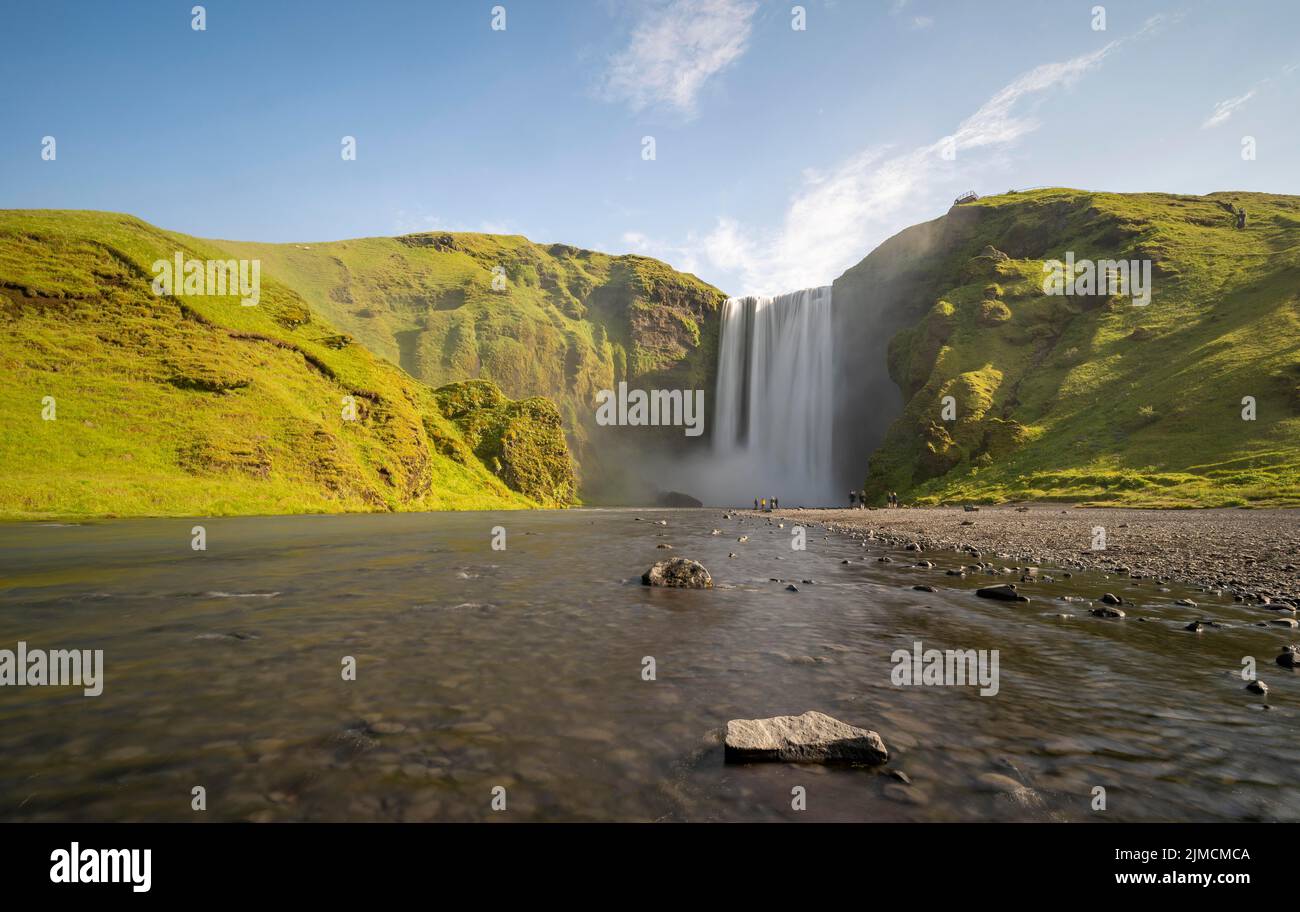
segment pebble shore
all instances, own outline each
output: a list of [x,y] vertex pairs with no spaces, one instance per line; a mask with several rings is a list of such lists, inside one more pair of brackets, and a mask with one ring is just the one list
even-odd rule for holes
[[[1219,509],[1174,511],[1072,507],[1053,505],[981,507],[971,512],[959,507],[876,509],[795,509],[766,514],[792,522],[819,525],[833,532],[862,535],[902,548],[915,544],[927,551],[942,550],[980,554],[1039,566],[1172,580],[1253,603],[1281,602],[1300,607],[1300,509]],[[1093,548],[1098,527],[1104,531],[1105,549]]]

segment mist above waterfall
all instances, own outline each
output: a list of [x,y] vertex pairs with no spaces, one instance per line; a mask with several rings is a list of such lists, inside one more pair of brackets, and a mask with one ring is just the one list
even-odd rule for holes
[[748,504],[755,498],[776,497],[791,506],[836,503],[832,474],[832,288],[827,286],[768,297],[730,298],[723,307],[714,411],[712,467],[702,478],[704,498],[711,503]]

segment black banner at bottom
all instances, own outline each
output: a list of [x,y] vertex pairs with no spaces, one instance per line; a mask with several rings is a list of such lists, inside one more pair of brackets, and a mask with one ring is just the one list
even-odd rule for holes
[[1280,846],[1288,841],[1275,825],[1128,825],[892,824],[766,826],[738,824],[696,825],[567,824],[533,825],[333,824],[245,825],[15,824],[0,827],[0,883],[7,898],[34,894],[83,898],[309,898],[375,900],[376,892],[444,887],[489,888],[494,898],[517,889],[534,896],[563,891],[575,896],[612,880],[650,892],[678,883],[699,895],[714,883],[723,892],[754,890],[767,899],[807,891],[812,883],[830,893],[870,888],[920,897],[971,888],[988,897],[1039,898],[1044,887],[1076,897],[1103,893],[1185,901],[1192,893],[1222,901],[1269,896],[1291,886],[1290,872],[1280,869]]

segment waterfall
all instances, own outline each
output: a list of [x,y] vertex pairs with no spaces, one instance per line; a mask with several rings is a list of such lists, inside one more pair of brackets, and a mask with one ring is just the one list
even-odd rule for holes
[[714,483],[713,501],[746,504],[756,498],[777,496],[787,506],[839,504],[832,489],[832,288],[825,286],[769,297],[731,298],[723,306],[714,416],[713,444],[722,476]]

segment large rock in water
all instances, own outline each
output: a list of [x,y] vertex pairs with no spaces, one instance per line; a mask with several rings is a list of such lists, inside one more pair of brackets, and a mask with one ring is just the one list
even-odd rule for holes
[[1024,602],[1030,602],[1029,598],[1020,594],[1014,584],[1002,584],[976,589],[976,595],[980,597],[1007,601]]
[[672,508],[703,508],[703,502],[688,494],[676,491],[658,492],[657,499],[657,505]]
[[664,587],[695,588],[711,588],[713,584],[709,572],[698,562],[684,557],[677,557],[657,562],[643,574],[642,581],[644,585]]
[[880,764],[889,760],[885,744],[876,732],[852,726],[817,711],[809,711],[799,716],[785,716],[756,720],[732,720],[727,723],[725,741],[725,759],[729,762],[776,761],[791,762],[848,762]]

